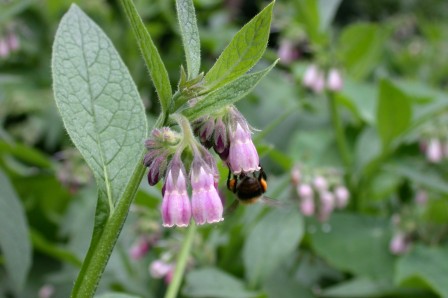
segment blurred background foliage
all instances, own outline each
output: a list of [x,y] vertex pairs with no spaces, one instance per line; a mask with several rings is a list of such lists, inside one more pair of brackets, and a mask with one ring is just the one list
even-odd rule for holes
[[[259,204],[240,208],[221,224],[201,227],[195,240],[182,291],[182,297],[448,297],[448,173],[447,169],[448,151],[448,2],[439,0],[384,0],[370,1],[314,0],[280,0],[276,3],[268,50],[261,64],[269,65],[280,55],[281,63],[238,107],[258,131],[254,136],[269,182],[267,196],[281,201],[288,208],[274,208]],[[92,175],[66,134],[53,100],[50,62],[53,38],[60,19],[72,1],[2,0],[0,7],[0,297],[68,297],[91,237],[96,191]],[[161,198],[160,186],[151,189],[144,180],[99,287],[98,293],[120,292],[139,297],[162,297],[170,274],[157,271],[157,262],[172,266],[184,234],[183,229],[162,229],[158,208]],[[265,1],[226,0],[195,0],[202,47],[203,69],[207,71],[238,29],[266,5]],[[82,1],[76,2],[111,38],[137,84],[150,121],[154,121],[158,111],[156,95],[131,32],[117,1]],[[173,1],[155,0],[136,0],[136,5],[166,64],[173,86],[177,83],[184,58]],[[320,176],[333,185],[346,185],[350,195],[348,206],[325,219],[309,216],[302,206],[300,186]],[[343,88],[335,92],[312,92],[301,83],[311,64],[326,71],[335,68],[342,74]],[[332,119],[332,103],[336,108],[347,143],[345,160]],[[223,195],[228,203],[234,199],[225,189],[226,169],[221,165]],[[314,203],[321,206],[318,189],[313,185]]]

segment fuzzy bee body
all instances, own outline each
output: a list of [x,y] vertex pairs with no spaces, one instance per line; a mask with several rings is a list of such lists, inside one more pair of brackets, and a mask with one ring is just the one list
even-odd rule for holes
[[234,193],[235,193],[240,203],[245,204],[251,204],[257,202],[263,195],[267,189],[266,174],[261,167],[257,176],[253,173],[242,173],[238,175],[233,175],[232,179],[230,171],[228,176],[227,185],[228,189]]

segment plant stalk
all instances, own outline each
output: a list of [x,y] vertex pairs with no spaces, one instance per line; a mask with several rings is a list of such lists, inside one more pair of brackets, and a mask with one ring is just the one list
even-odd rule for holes
[[327,92],[327,96],[328,100],[332,124],[334,131],[339,152],[340,155],[346,170],[348,172],[350,165],[351,165],[350,154],[348,150],[347,140],[338,109],[337,103],[333,92]]
[[178,297],[178,293],[183,277],[186,266],[192,245],[196,229],[196,225],[192,222],[189,227],[186,235],[178,258],[176,262],[174,275],[172,280],[168,288],[166,293],[165,298],[174,298]]

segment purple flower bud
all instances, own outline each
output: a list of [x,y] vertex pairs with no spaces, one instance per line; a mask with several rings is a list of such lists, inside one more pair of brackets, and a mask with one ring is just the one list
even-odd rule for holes
[[230,134],[230,144],[228,160],[228,165],[231,170],[234,174],[238,174],[242,172],[252,172],[260,170],[259,163],[259,157],[256,149],[252,141],[251,136],[250,130],[246,127],[244,130],[238,121],[236,125],[236,130]]
[[443,156],[442,144],[441,143],[439,139],[434,138],[430,140],[429,140],[426,152],[426,156],[429,161],[434,163],[438,163],[442,160]]
[[159,259],[154,261],[150,264],[150,266],[149,271],[151,276],[154,278],[162,278],[168,274],[173,268],[173,265]]
[[165,173],[166,168],[167,164],[167,156],[164,154],[158,156],[153,160],[149,166],[148,177],[148,181],[149,185],[153,186],[153,185],[157,184],[160,179]]
[[313,191],[310,185],[306,184],[302,184],[298,186],[297,187],[297,192],[300,198],[312,198],[313,196]]
[[329,72],[327,78],[327,88],[331,91],[339,91],[341,90],[343,86],[343,82],[342,77],[338,69],[332,68]]
[[53,285],[49,284],[45,284],[39,289],[38,296],[40,298],[50,298],[54,295],[55,291],[55,287]]
[[280,44],[280,46],[277,54],[283,64],[289,64],[295,60],[299,57],[299,53],[292,42],[288,40],[283,40]]
[[308,67],[305,72],[303,77],[303,81],[302,82],[305,87],[312,88],[318,76],[319,72],[318,67],[314,64],[313,64],[309,66]]
[[428,199],[428,193],[424,190],[419,190],[416,194],[415,198],[415,202],[420,205],[425,205],[427,203]]
[[299,185],[301,181],[301,174],[300,170],[298,166],[295,166],[291,171],[291,179],[293,184],[295,185]]
[[311,86],[311,88],[315,93],[320,94],[323,90],[325,86],[325,81],[324,74],[323,72],[319,70],[316,76],[316,78],[315,80]]
[[300,202],[300,209],[301,213],[305,216],[313,216],[315,212],[315,206],[313,197],[303,197]]
[[409,248],[409,242],[405,234],[401,232],[399,232],[395,234],[391,240],[389,247],[389,248],[391,252],[392,253],[397,255],[405,253]]
[[140,258],[144,257],[149,250],[150,246],[149,240],[145,238],[141,238],[138,243],[137,243],[130,248],[129,253],[130,257],[135,260],[142,259]]
[[350,194],[346,187],[344,186],[337,186],[334,191],[335,199],[335,201],[337,208],[342,208],[346,207],[347,204],[350,196]]
[[226,127],[221,117],[216,120],[216,121],[214,133],[214,142],[213,147],[215,151],[219,154],[223,153],[228,147],[227,132]]
[[191,207],[186,187],[186,181],[183,166],[178,156],[175,156],[172,161],[169,169],[167,173],[164,187],[165,187],[161,209],[163,221],[163,226],[167,227],[171,227],[175,225],[181,227],[185,227],[189,225],[191,214]]
[[4,39],[0,39],[0,58],[6,58],[8,56],[9,52],[9,48],[6,40]]
[[16,34],[11,32],[11,33],[8,34],[7,41],[9,48],[11,51],[15,51],[18,50],[19,46],[19,40]]
[[319,220],[324,221],[326,221],[329,217],[334,209],[335,201],[334,197],[332,193],[327,191],[325,191],[320,194],[320,203],[319,216]]
[[328,184],[326,179],[322,176],[316,176],[314,179],[313,184],[317,191],[324,191],[328,189]]
[[208,168],[206,164],[198,159],[193,162],[191,174],[192,196],[192,212],[195,222],[199,225],[218,222],[223,220],[223,206],[218,193],[215,187],[214,176],[212,172]]

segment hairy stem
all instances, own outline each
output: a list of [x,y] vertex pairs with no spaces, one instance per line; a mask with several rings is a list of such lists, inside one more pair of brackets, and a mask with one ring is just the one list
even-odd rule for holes
[[196,226],[193,222],[188,229],[187,233],[184,239],[180,253],[176,262],[174,275],[172,280],[166,293],[165,298],[174,298],[178,297],[178,293],[183,277],[186,266],[192,245],[196,229]]

